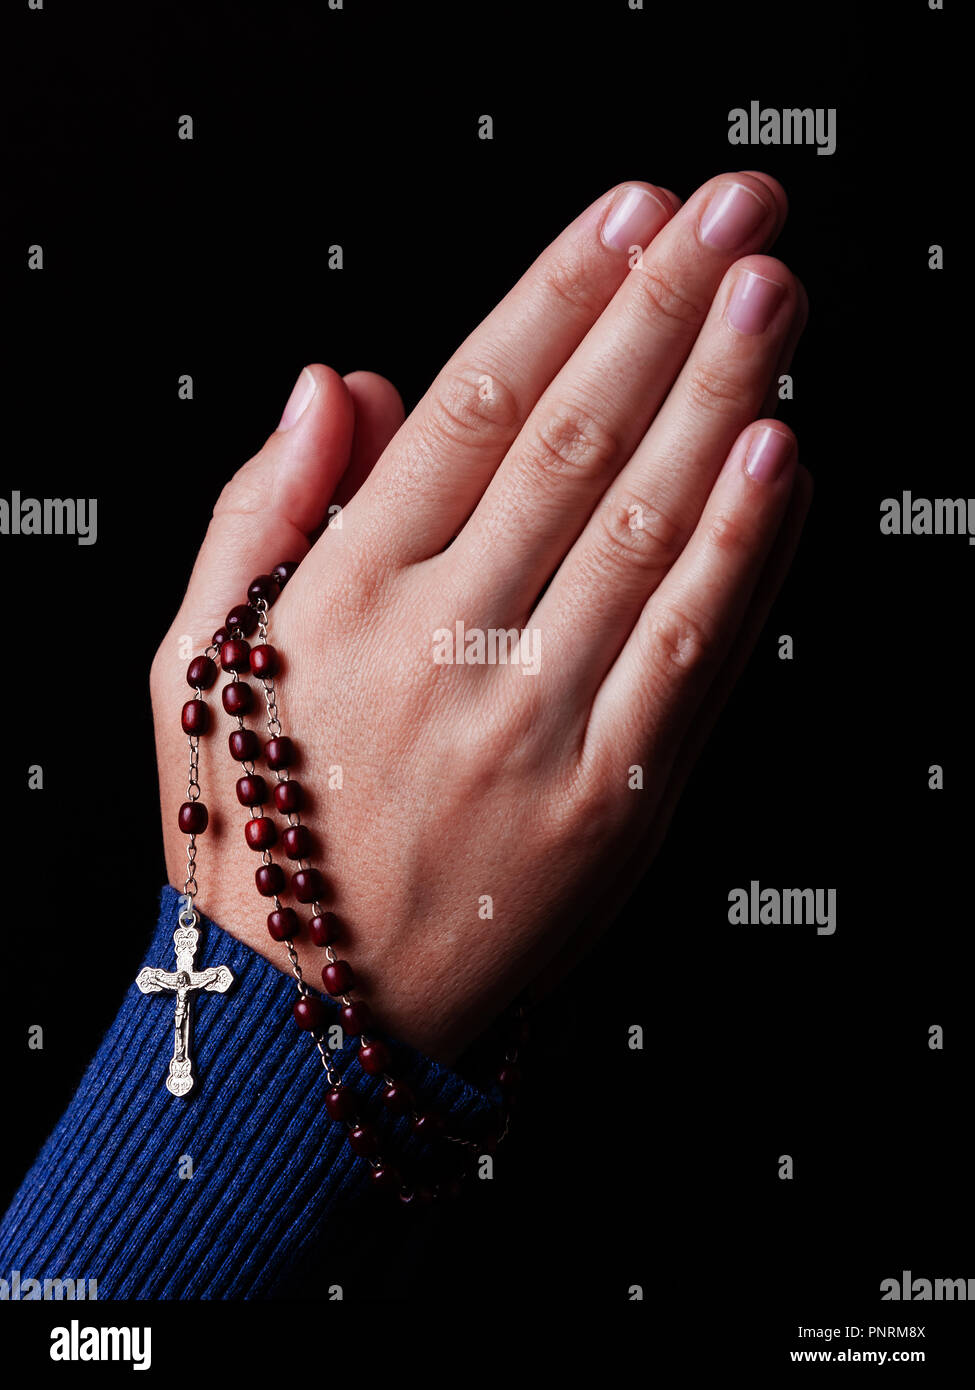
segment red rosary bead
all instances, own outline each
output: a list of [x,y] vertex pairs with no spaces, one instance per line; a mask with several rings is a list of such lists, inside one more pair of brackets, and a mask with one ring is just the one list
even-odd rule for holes
[[235,789],[238,801],[247,808],[263,805],[267,799],[268,791],[265,779],[258,774],[242,776],[237,780]]
[[231,732],[228,741],[231,757],[237,762],[254,761],[260,756],[260,742],[255,731],[248,729],[239,729]]
[[277,941],[291,940],[300,931],[300,923],[297,913],[292,908],[283,908],[271,912],[267,917],[267,927],[272,938]]
[[363,1124],[356,1124],[347,1135],[347,1141],[355,1153],[363,1157],[374,1156],[378,1151],[378,1137],[371,1126]]
[[511,1062],[505,1064],[499,1072],[497,1078],[498,1083],[502,1090],[507,1094],[513,1093],[520,1086],[522,1077],[521,1069],[517,1063]]
[[251,668],[254,675],[265,679],[271,679],[278,674],[279,666],[279,660],[277,651],[273,646],[262,644],[252,648],[250,656]]
[[263,865],[256,870],[255,879],[257,890],[260,895],[266,897],[274,897],[279,895],[285,890],[285,878],[282,868],[276,864]]
[[301,810],[303,802],[303,790],[299,783],[290,780],[279,782],[275,785],[273,795],[276,808],[281,814],[297,813]]
[[326,912],[320,915],[313,916],[310,921],[310,932],[313,943],[320,948],[330,944],[338,937],[338,923],[334,914]]
[[327,993],[333,996],[338,996],[344,994],[354,987],[354,975],[349,963],[341,959],[323,966],[322,973],[323,983]]
[[274,770],[280,770],[288,767],[294,762],[296,751],[292,740],[286,736],[279,736],[269,740],[265,747],[265,754],[268,766]]
[[231,639],[223,644],[220,650],[220,656],[221,664],[224,670],[240,673],[245,673],[249,671],[250,659],[250,646],[245,640]]
[[298,567],[297,562],[287,561],[276,565],[271,572],[271,576],[275,581],[279,588],[283,588],[296,571]]
[[231,634],[224,628],[219,628],[213,635],[211,641],[211,645],[219,649],[226,641],[230,640]]
[[206,807],[201,801],[183,802],[178,813],[179,829],[186,834],[200,834],[206,830],[208,823],[208,812]]
[[189,685],[194,688],[208,689],[212,686],[218,675],[216,664],[207,656],[198,656],[192,660],[188,666],[186,678]]
[[302,903],[313,903],[321,897],[324,891],[324,878],[318,869],[312,868],[295,872],[292,877],[292,888],[298,901]]
[[221,694],[224,709],[230,716],[242,716],[250,712],[253,707],[253,692],[250,686],[244,682],[238,681],[226,684],[223,688]]
[[325,1095],[325,1107],[330,1118],[336,1121],[349,1121],[355,1117],[356,1109],[356,1101],[355,1092],[347,1086],[337,1086],[330,1089]]
[[245,825],[245,838],[249,847],[256,851],[262,851],[270,848],[275,844],[277,837],[277,831],[273,821],[264,816],[251,818]]
[[368,1005],[361,1001],[354,1001],[348,1005],[343,1006],[340,1011],[339,1020],[345,1034],[349,1036],[357,1036],[370,1030],[374,1023],[372,1012]]
[[232,632],[238,630],[243,638],[249,637],[256,629],[258,624],[256,611],[247,603],[236,606],[228,613],[225,624],[226,628]]
[[358,1051],[358,1060],[364,1071],[371,1075],[379,1075],[387,1070],[391,1060],[389,1051],[385,1044],[378,1040],[362,1044]]
[[404,1114],[409,1112],[414,1108],[415,1102],[414,1094],[411,1088],[401,1081],[397,1081],[387,1086],[382,1093],[382,1102],[393,1114]]
[[203,735],[208,731],[210,724],[210,713],[208,705],[202,700],[194,699],[185,703],[182,709],[181,720],[181,725],[183,732],[189,735]]
[[248,588],[247,594],[248,602],[256,607],[261,599],[265,600],[269,609],[273,606],[279,592],[278,586],[272,576],[264,574],[259,576],[252,581]]
[[312,839],[310,832],[304,825],[296,825],[287,827],[283,832],[282,841],[285,854],[289,859],[298,860],[308,857],[311,851]]
[[443,1118],[436,1112],[430,1111],[424,1111],[415,1116],[412,1125],[413,1132],[424,1139],[431,1139],[442,1133],[444,1126]]
[[392,1192],[396,1190],[400,1183],[400,1176],[397,1170],[391,1165],[381,1162],[378,1167],[372,1169],[370,1177],[371,1185],[379,1190]]
[[325,1005],[316,995],[302,995],[295,1003],[293,1007],[293,1015],[299,1027],[307,1031],[317,1031],[321,1029],[326,1019]]

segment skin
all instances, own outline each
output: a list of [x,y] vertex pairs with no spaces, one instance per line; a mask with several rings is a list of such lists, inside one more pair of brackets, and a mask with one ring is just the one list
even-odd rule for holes
[[[309,793],[302,819],[314,832],[332,906],[344,925],[335,953],[353,964],[364,997],[387,1032],[448,1063],[530,982],[543,990],[568,969],[621,907],[657,850],[685,780],[758,634],[794,552],[812,489],[787,426],[765,417],[806,319],[805,292],[783,263],[766,255],[786,216],[785,194],[771,177],[746,172],[718,176],[686,202],[650,185],[622,185],[602,196],[561,234],[449,361],[406,421],[397,392],[381,377],[308,366],[295,389],[311,398],[223,488],[177,618],[155,656],[151,676],[168,877],[182,886],[186,841],[175,826],[186,783],[187,747],[177,713],[188,695],[182,637],[201,651],[254,576],[289,558],[301,565],[271,612],[270,639],[283,658],[277,689],[282,723],[302,754],[292,773]],[[214,729],[201,743],[200,777],[211,826],[199,840],[200,909],[285,970],[286,948],[270,939],[252,877],[260,858],[246,847],[226,735],[232,725],[211,690]],[[541,660],[535,677],[515,665],[436,665],[432,634],[460,620],[469,628],[539,629]],[[701,241],[702,218],[731,184],[744,185],[764,207],[759,226],[735,249],[717,249]],[[641,257],[605,244],[603,230],[627,189],[653,192],[661,212]],[[763,332],[741,333],[726,318],[732,291],[748,270],[782,287],[777,309]],[[786,442],[782,470],[771,480],[749,475],[744,459],[769,426]],[[300,937],[296,944],[307,980],[318,985],[325,955]],[[332,501],[342,503],[342,529],[322,529]],[[329,789],[328,769],[341,765],[343,787]],[[630,787],[632,766],[643,768],[643,788]]]

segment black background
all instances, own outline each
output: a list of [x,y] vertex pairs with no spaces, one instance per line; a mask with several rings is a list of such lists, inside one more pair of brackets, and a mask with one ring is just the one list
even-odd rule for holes
[[[4,1006],[7,1112],[2,1195],[10,1195],[64,1105],[141,959],[163,873],[148,692],[148,664],[173,615],[219,487],[270,433],[305,361],[388,374],[410,408],[447,356],[566,222],[617,180],[650,179],[686,196],[716,171],[761,167],[786,184],[792,216],[775,250],[804,280],[813,308],[795,364],[796,400],[783,406],[817,486],[795,571],[676,816],[669,839],[625,917],[545,1011],[519,1127],[492,1190],[437,1223],[377,1224],[364,1215],[287,1293],[312,1299],[339,1277],[348,1301],[404,1300],[418,1317],[462,1299],[472,1328],[551,1304],[623,1305],[656,1356],[677,1350],[688,1364],[786,1364],[797,1324],[927,1323],[929,1361],[971,1324],[967,1306],[880,1303],[879,1281],[907,1269],[931,1278],[975,1278],[971,1230],[970,683],[967,679],[972,551],[963,537],[882,537],[879,504],[888,495],[967,496],[968,461],[952,434],[966,390],[951,342],[959,253],[949,235],[960,154],[959,17],[915,4],[683,5],[603,3],[492,5],[165,3],[25,6],[9,6],[4,80],[11,154],[5,235],[7,495],[98,497],[98,544],[83,548],[67,537],[4,537],[8,830]],[[837,888],[838,932],[729,926],[727,893],[749,884]],[[750,102],[837,108],[838,149],[730,147],[727,112]],[[175,1351],[163,1308],[152,1312],[157,1368]],[[3,1329],[28,1326],[51,1310],[5,1310]],[[45,790],[24,793],[30,763],[44,765]],[[44,1024],[44,1051],[25,1050],[27,1025]],[[928,270],[928,245],[946,244],[946,270]],[[44,272],[26,270],[29,244],[44,244]],[[644,1052],[625,1046],[630,1023],[646,1029]],[[194,116],[194,141],[176,139],[179,115]],[[494,141],[476,138],[480,114],[494,115]],[[180,374],[193,374],[195,400],[177,400]],[[780,633],[794,636],[795,660],[777,659]],[[927,789],[932,763],[945,765],[945,790]],[[944,1052],[928,1050],[930,1025],[945,1028]],[[330,244],[344,246],[344,269],[326,268]],[[776,1176],[787,1152],[796,1178]]]

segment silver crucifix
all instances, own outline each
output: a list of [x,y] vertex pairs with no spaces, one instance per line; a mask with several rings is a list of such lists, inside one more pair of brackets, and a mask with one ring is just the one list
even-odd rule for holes
[[228,967],[220,966],[198,971],[194,970],[194,959],[199,939],[195,924],[199,919],[195,910],[190,914],[192,925],[184,925],[184,914],[180,915],[178,928],[174,934],[176,953],[176,972],[146,966],[140,972],[135,982],[144,994],[171,990],[176,994],[174,1055],[169,1065],[166,1087],[173,1095],[184,1096],[192,1089],[194,1082],[190,1049],[191,992],[198,989],[223,993],[231,986],[234,977]]

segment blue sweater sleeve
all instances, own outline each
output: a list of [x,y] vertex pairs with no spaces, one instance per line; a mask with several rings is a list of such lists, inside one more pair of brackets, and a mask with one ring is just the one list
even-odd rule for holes
[[[174,995],[141,994],[134,982],[65,1113],[33,1165],[0,1225],[0,1266],[29,1278],[95,1279],[100,1298],[260,1298],[270,1294],[313,1243],[327,1237],[329,1218],[367,1192],[369,1167],[345,1142],[345,1126],[329,1119],[324,1107],[326,1079],[316,1047],[293,1023],[294,981],[261,956],[204,918],[195,966],[229,965],[236,981],[227,995],[199,991],[194,995],[192,1047],[196,1083],[189,1097],[173,1097],[164,1085],[173,1048]],[[454,1072],[393,1042],[397,1073],[410,1082],[421,1105],[439,1109],[453,1132],[477,1134],[493,1112],[493,1101]],[[362,1113],[381,1130],[385,1151],[395,1158],[407,1141],[407,1121],[385,1121],[378,1095],[381,1081],[362,1072],[349,1039],[335,1065],[362,1098]],[[146,963],[172,970],[179,896],[167,885]]]

